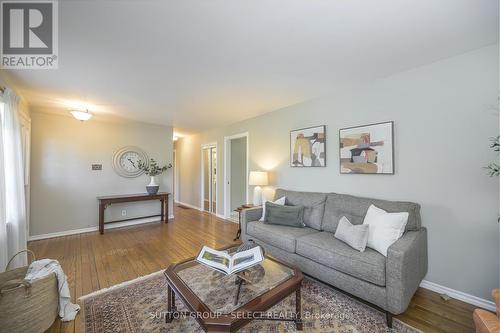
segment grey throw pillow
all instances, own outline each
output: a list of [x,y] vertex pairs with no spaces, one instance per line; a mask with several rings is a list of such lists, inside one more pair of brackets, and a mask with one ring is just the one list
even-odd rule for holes
[[304,206],[290,206],[275,204],[271,202],[266,202],[265,205],[266,207],[264,223],[268,224],[272,224],[288,226],[293,227],[304,227],[303,217],[304,213]]
[[353,248],[363,253],[367,244],[368,238],[369,226],[365,224],[357,225],[353,225],[344,215],[340,220],[335,233],[334,237],[344,242]]

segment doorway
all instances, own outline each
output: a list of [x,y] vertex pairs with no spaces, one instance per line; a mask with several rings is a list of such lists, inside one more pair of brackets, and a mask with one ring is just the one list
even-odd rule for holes
[[238,222],[238,215],[234,210],[239,207],[248,203],[248,133],[242,133],[229,137],[225,137],[225,201],[224,208],[225,206],[224,217]]
[[217,148],[215,144],[211,144],[207,145],[202,145],[202,166],[201,175],[202,183],[201,181],[202,189],[201,206],[204,211],[211,213],[216,214],[217,210]]

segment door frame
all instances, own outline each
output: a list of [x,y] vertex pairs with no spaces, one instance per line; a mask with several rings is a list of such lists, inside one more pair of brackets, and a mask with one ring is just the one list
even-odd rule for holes
[[246,163],[245,192],[246,202],[247,204],[249,199],[248,190],[249,160],[249,133],[247,132],[237,134],[233,135],[224,137],[224,218],[229,219],[231,215],[231,204],[230,200],[231,196],[230,183],[231,175],[230,173],[231,167],[230,163],[231,159],[231,140],[246,137]]
[[[207,143],[201,145],[200,153],[201,155],[201,159],[200,163],[201,163],[200,173],[201,177],[200,188],[200,210],[207,213],[204,209],[204,184],[205,180],[204,171],[204,158],[203,153],[204,149],[215,148],[216,152],[216,170],[218,169],[218,164],[219,151],[217,146],[217,142],[213,142]],[[210,211],[210,206],[212,206],[212,202],[211,198],[213,191],[210,191],[209,198],[209,209],[208,213],[217,214],[218,202],[217,198],[218,194],[218,182],[217,180],[219,172],[216,171],[216,175],[215,194],[216,198],[215,199],[215,211]]]
[[179,194],[179,178],[178,167],[177,154],[177,150],[173,148],[173,172],[173,187],[172,185],[173,191],[173,199],[174,203],[180,201]]

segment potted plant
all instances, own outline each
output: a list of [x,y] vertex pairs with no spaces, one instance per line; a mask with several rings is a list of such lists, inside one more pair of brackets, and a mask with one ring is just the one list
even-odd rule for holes
[[150,176],[150,183],[146,187],[148,194],[153,195],[157,193],[159,189],[159,185],[156,183],[155,178],[157,175],[161,175],[165,171],[170,168],[172,168],[172,164],[165,165],[160,167],[155,160],[151,158],[149,165],[141,160],[138,163],[138,169],[143,170],[146,175]]

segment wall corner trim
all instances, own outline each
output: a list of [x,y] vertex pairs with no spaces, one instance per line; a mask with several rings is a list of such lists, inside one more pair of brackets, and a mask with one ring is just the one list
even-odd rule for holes
[[420,285],[420,287],[442,294],[444,293],[453,298],[479,307],[491,311],[496,311],[496,307],[494,302],[489,300],[483,299],[473,295],[443,286],[429,281],[423,280]]
[[195,205],[190,204],[183,202],[179,201],[175,201],[174,204],[176,204],[188,207],[189,208],[190,208],[200,211],[204,211],[201,208]]
[[234,223],[238,223],[238,222],[227,218],[223,215],[219,214],[215,214],[217,217],[226,221]]
[[[181,205],[186,207],[194,209],[199,211],[204,212],[200,207],[190,204],[178,201],[175,201],[175,204]],[[234,223],[238,223],[238,221],[236,221],[226,218],[224,215],[220,214],[213,214],[217,217],[222,220]]]

